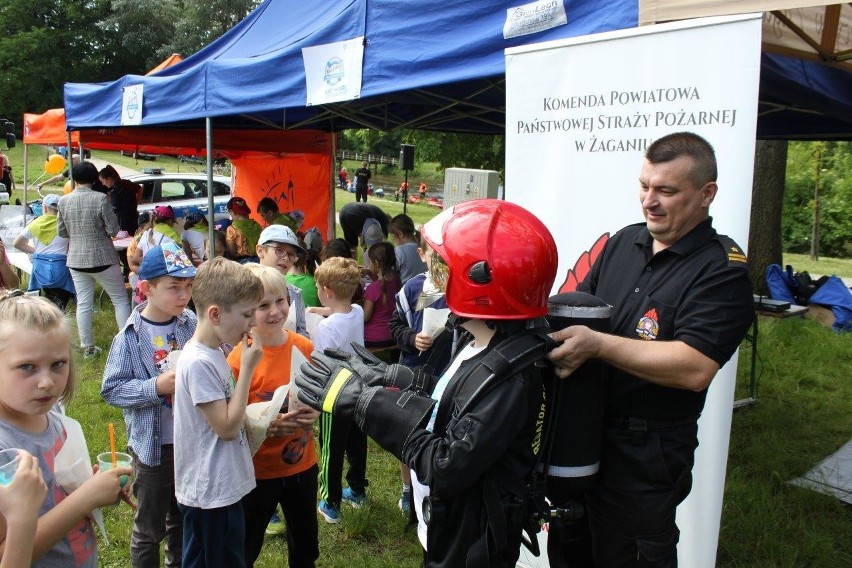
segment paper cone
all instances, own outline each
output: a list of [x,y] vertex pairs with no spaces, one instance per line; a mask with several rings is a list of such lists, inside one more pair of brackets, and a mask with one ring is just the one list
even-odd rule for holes
[[276,389],[271,400],[268,401],[249,404],[246,408],[244,424],[249,444],[251,454],[253,457],[267,437],[267,430],[271,422],[279,413],[287,397],[289,389],[289,385],[282,385]]
[[444,328],[450,313],[449,308],[438,309],[428,307],[423,309],[423,320],[422,331],[433,338],[437,337]]

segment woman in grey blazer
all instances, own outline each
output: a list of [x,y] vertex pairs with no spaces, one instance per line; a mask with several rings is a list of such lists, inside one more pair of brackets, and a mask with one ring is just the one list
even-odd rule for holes
[[93,190],[92,186],[98,179],[98,170],[91,162],[86,161],[73,165],[74,191],[60,198],[57,229],[59,236],[69,238],[68,264],[77,293],[77,303],[76,316],[81,346],[86,358],[95,356],[102,350],[94,344],[92,325],[95,283],[99,283],[109,296],[115,308],[115,318],[119,330],[123,327],[130,313],[130,305],[118,256],[111,239],[119,232],[118,220],[106,195]]

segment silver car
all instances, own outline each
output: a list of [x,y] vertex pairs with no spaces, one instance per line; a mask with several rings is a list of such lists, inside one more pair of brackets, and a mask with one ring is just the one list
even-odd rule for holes
[[[139,212],[150,211],[156,206],[165,205],[171,206],[179,222],[188,215],[207,215],[208,207],[207,176],[203,173],[169,173],[158,170],[151,170],[147,173],[129,176],[125,179],[141,185],[143,189],[138,208]],[[213,176],[214,219],[228,218],[227,203],[231,196],[231,179],[224,176]]]

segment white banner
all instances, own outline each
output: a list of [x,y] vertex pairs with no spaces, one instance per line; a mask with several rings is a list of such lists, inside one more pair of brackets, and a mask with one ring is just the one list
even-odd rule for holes
[[364,47],[364,36],[349,40],[328,44],[303,48],[302,52],[305,70],[307,93],[306,106],[350,100],[360,98]]
[[[692,131],[706,138],[715,148],[719,166],[718,193],[711,209],[715,228],[747,246],[760,66],[761,16],[757,14],[664,24],[510,49],[506,61],[506,198],[531,210],[548,225],[558,243],[560,265],[555,289],[560,289],[577,263],[589,262],[594,243],[628,224],[642,221],[638,180],[646,147],[655,139],[673,132]],[[681,566],[712,567],[715,562],[724,485],[736,369],[736,355],[714,378],[699,426],[699,440],[692,493],[678,509],[678,524],[681,530],[679,557]]]
[[142,121],[143,95],[143,84],[128,86],[122,89],[121,126],[130,125],[140,125]]

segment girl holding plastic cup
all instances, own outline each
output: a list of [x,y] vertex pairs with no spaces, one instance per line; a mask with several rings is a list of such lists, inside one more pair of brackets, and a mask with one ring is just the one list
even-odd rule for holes
[[[61,486],[56,480],[59,473],[54,471],[55,458],[66,443],[67,433],[53,407],[58,402],[68,403],[73,393],[76,380],[71,358],[71,336],[63,313],[46,299],[26,295],[16,290],[0,295],[0,449],[20,448],[36,457],[48,490],[40,509],[32,550],[33,566],[60,566],[97,567],[97,552],[94,529],[88,517],[93,509],[114,503],[121,491],[120,476],[132,474],[132,468],[119,468],[96,473],[74,489]],[[12,534],[5,516],[0,516],[0,547],[4,547]]]
[[42,475],[38,460],[26,451],[17,449],[9,449],[4,452],[12,452],[16,455],[8,464],[13,470],[7,471],[6,482],[0,482],[0,512],[6,525],[4,546],[0,568],[15,568],[31,564],[39,510],[47,494],[47,488]]

